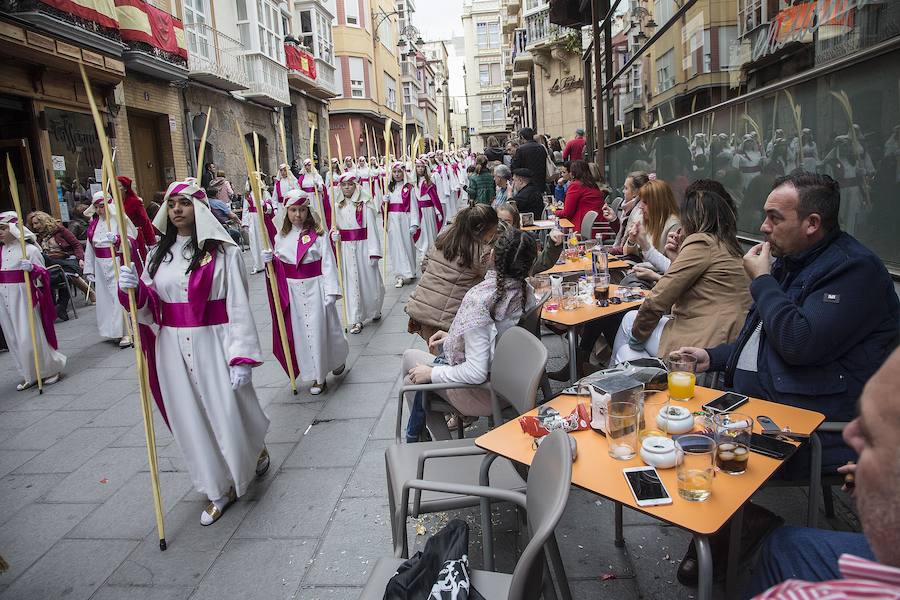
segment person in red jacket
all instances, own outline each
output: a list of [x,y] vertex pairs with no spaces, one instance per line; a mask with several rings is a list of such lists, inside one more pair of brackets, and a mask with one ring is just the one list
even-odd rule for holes
[[577,232],[580,230],[583,218],[590,211],[596,211],[598,215],[594,228],[598,229],[601,224],[606,224],[610,227],[616,228],[614,224],[608,223],[613,213],[605,204],[606,191],[600,189],[593,177],[586,161],[577,159],[570,164],[571,181],[566,192],[563,208],[555,213],[556,217],[569,219],[573,224]]
[[575,130],[576,137],[568,142],[566,144],[562,154],[563,161],[572,161],[581,160],[584,158],[585,138],[585,133],[584,129],[579,128]]
[[156,233],[149,217],[147,213],[142,200],[133,189],[133,183],[131,179],[125,176],[118,176],[117,179],[122,186],[123,194],[122,200],[125,213],[137,229],[138,234],[137,239],[137,248],[141,256],[142,260],[146,258],[146,248],[156,244]]

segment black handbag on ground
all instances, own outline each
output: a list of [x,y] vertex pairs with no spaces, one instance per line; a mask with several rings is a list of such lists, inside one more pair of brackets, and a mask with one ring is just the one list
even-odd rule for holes
[[459,519],[452,519],[446,526],[427,541],[424,549],[402,563],[395,574],[389,581],[385,589],[384,600],[484,600],[483,596],[470,586],[468,559],[468,544],[469,528],[467,523]]

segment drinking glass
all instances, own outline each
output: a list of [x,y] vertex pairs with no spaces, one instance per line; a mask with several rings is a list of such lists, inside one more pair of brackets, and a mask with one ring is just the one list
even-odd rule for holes
[[681,436],[675,441],[676,457],[676,472],[678,491],[681,498],[690,501],[705,501],[710,497],[712,482],[714,475],[714,458],[716,451],[716,443],[710,436],[691,434]]
[[696,358],[690,355],[674,352],[669,354],[668,367],[669,365],[668,379],[668,385],[669,399],[673,401],[686,401],[693,398],[696,379]]
[[717,442],[716,459],[716,466],[719,471],[732,475],[743,474],[747,468],[750,451],[750,442],[753,424],[753,418],[747,415],[738,413],[714,414],[712,420]]
[[563,310],[573,310],[578,308],[578,283],[562,283],[562,299],[561,306]]
[[629,460],[635,457],[639,449],[638,432],[638,415],[639,405],[631,402],[610,402],[607,408],[607,419],[606,428],[609,456],[618,460]]
[[[640,435],[641,443],[647,437],[655,436],[658,437],[666,437],[668,434],[668,422],[665,417],[666,411],[669,405],[668,398],[666,394],[655,391],[645,392],[643,398],[643,421],[640,425]],[[662,418],[658,417],[662,414]]]
[[594,276],[594,284],[593,291],[595,303],[603,305],[601,301],[608,302],[609,296],[609,277],[608,273],[599,273]]
[[550,277],[547,275],[536,275],[530,278],[530,282],[534,290],[536,297],[541,298],[548,292],[551,290],[551,286]]
[[594,276],[590,274],[588,274],[579,279],[579,296],[582,303],[588,305],[593,304],[593,298]]

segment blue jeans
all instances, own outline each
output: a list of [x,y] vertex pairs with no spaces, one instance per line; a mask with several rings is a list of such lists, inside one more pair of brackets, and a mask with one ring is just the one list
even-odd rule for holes
[[795,527],[782,527],[774,532],[764,544],[743,597],[749,599],[788,579],[795,579],[812,582],[841,579],[837,561],[841,554],[848,553],[870,560],[876,560],[864,535],[860,533],[845,532]]
[[415,393],[414,400],[412,404],[406,430],[406,443],[414,443],[419,441],[419,437],[425,425],[426,416],[426,412],[423,405],[424,392],[420,391]]

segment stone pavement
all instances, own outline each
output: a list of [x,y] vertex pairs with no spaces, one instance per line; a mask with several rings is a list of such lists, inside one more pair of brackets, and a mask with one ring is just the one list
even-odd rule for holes
[[[350,337],[349,370],[323,396],[311,397],[306,383],[298,396],[291,396],[284,373],[271,355],[271,326],[262,275],[253,275],[251,302],[267,361],[254,371],[254,384],[272,424],[267,439],[272,458],[270,471],[212,527],[201,528],[198,518],[206,500],[193,490],[179,450],[158,415],[156,422],[168,551],[158,551],[143,430],[132,353],[98,337],[93,306],[79,309],[79,318],[56,324],[61,350],[70,357],[64,380],[40,394],[14,391],[19,380],[9,353],[0,354],[0,553],[11,565],[0,577],[0,600],[91,600],[355,599],[377,557],[391,555],[383,451],[392,442],[400,359],[404,349],[425,346],[417,337],[407,334],[403,304],[411,288],[387,290],[383,320]],[[694,598],[695,591],[675,583],[675,570],[688,538],[683,532],[632,512],[625,512],[626,548],[616,548],[612,542],[613,504],[574,489],[558,534],[575,598]],[[494,508],[498,569],[510,572],[524,541],[516,533],[516,516],[510,507]],[[785,488],[761,492],[760,500],[795,524],[804,521],[806,495],[803,489]],[[449,517],[442,513],[421,518],[425,534],[417,536],[415,522],[407,528],[417,547]],[[473,525],[471,557],[475,567],[481,562],[477,510],[458,512]],[[843,529],[857,527],[845,497],[838,496],[839,517],[830,524]],[[558,337],[545,337],[557,367],[564,352]]]

